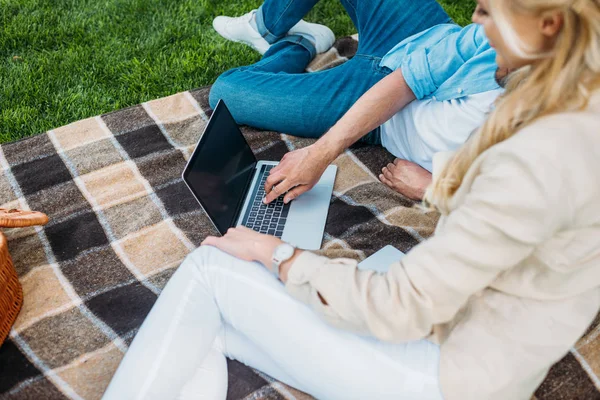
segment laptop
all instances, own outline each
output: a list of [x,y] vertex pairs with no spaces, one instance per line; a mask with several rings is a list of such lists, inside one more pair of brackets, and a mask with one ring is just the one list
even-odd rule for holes
[[184,181],[219,232],[224,235],[230,227],[243,225],[258,232],[275,236],[299,248],[307,250],[318,250],[321,246],[337,170],[337,166],[329,166],[315,187],[286,205],[282,196],[268,205],[262,202],[265,195],[264,185],[269,173],[278,163],[269,161],[258,161],[222,99],[216,106],[204,132],[186,166],[182,175]]
[[378,251],[357,265],[360,270],[370,270],[375,271],[381,273],[386,273],[391,265],[396,262],[401,260],[405,254],[391,245],[388,245]]

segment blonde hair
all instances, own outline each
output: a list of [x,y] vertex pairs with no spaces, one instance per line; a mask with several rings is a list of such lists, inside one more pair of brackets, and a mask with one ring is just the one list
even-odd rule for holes
[[[600,0],[489,0],[491,14],[507,44],[511,46],[514,53],[526,58],[535,60],[532,64],[513,73],[507,78],[505,94],[497,101],[496,106],[484,124],[453,157],[425,194],[425,205],[446,215],[449,211],[449,201],[461,185],[465,175],[475,159],[491,147],[509,138],[525,127],[543,117],[554,113],[584,109],[590,100],[591,92],[599,86],[600,68]],[[533,54],[516,34],[507,17],[508,12],[526,13],[537,15],[559,10],[563,16],[563,25],[550,54]]]

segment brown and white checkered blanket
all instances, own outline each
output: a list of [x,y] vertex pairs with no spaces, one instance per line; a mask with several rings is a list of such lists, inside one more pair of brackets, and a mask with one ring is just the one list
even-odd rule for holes
[[[79,122],[33,137],[0,147],[0,205],[39,210],[47,213],[52,220],[46,227],[6,231],[15,265],[24,288],[25,304],[8,340],[0,349],[0,397],[6,399],[100,399],[124,353],[166,282],[182,260],[206,236],[215,232],[179,176],[211,112],[207,103],[208,88],[202,88]],[[336,159],[339,170],[325,234],[323,254],[361,259],[390,243],[405,252],[432,234],[437,216],[423,214],[409,201],[379,183],[376,176],[380,168],[393,159],[384,149],[364,146],[351,149]],[[585,399],[600,398],[597,390],[600,386],[600,329],[597,322],[564,360],[552,369],[549,377],[537,393],[538,399]],[[236,362],[230,362],[229,399],[304,399],[308,397]],[[278,160],[288,151],[312,143],[281,134],[244,128],[244,133],[260,159]],[[315,70],[340,63],[356,49],[356,41],[347,38],[337,42],[336,49],[321,57],[311,68]]]

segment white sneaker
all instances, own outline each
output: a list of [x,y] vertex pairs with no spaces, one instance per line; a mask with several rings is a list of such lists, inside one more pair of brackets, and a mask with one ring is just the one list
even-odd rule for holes
[[312,42],[315,47],[318,54],[328,51],[333,45],[335,41],[335,36],[331,29],[324,25],[313,23],[311,23],[301,20],[289,30],[288,35],[300,34]]
[[252,26],[250,22],[254,16],[256,10],[252,10],[252,11],[239,17],[218,16],[213,21],[213,27],[220,35],[226,39],[234,42],[245,43],[253,48],[261,54],[263,54],[269,49],[270,45]]
[[[258,32],[252,25],[251,22],[257,10],[253,10],[239,17],[218,16],[213,21],[213,27],[220,35],[226,39],[234,42],[245,43],[253,48],[261,54],[263,54],[269,49],[270,45]],[[327,26],[308,22],[301,20],[289,30],[288,35],[300,34],[312,42],[316,49],[317,53],[321,53],[325,52],[331,48],[335,40],[335,35]]]

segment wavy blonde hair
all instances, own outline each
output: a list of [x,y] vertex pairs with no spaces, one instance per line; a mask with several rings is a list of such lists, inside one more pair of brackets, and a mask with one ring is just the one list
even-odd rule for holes
[[[587,106],[593,91],[600,86],[600,0],[489,0],[491,14],[501,33],[514,52],[522,57],[534,60],[531,65],[514,72],[507,78],[505,94],[497,100],[496,106],[484,124],[453,157],[425,194],[425,205],[447,215],[449,211],[449,201],[459,188],[468,170],[477,157],[491,147],[509,138],[538,119],[553,113],[581,110]],[[559,10],[563,16],[563,25],[551,53],[533,54],[516,34],[507,17],[508,13],[529,13],[536,15]]]

